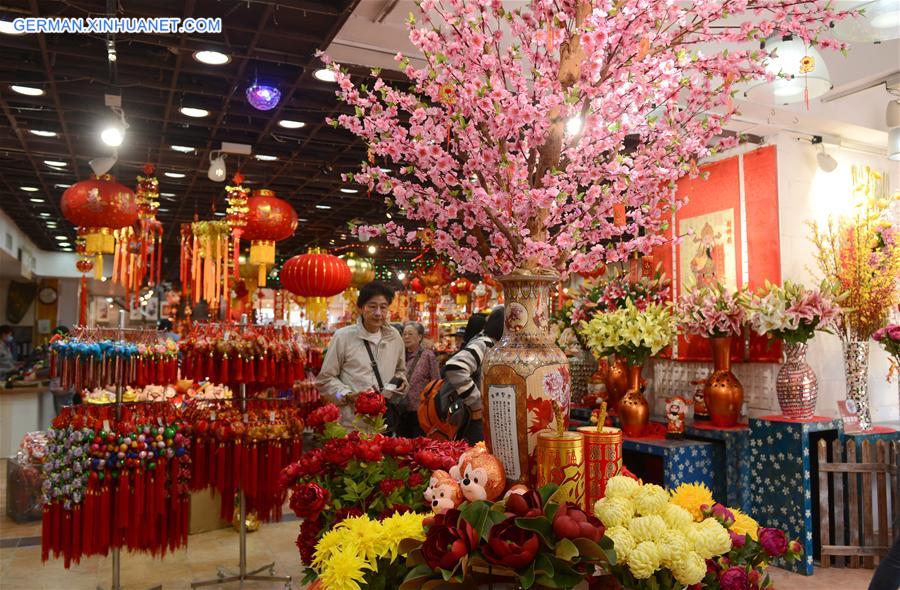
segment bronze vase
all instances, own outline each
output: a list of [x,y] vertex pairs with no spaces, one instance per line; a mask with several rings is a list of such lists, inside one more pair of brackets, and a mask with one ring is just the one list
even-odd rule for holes
[[637,364],[627,366],[628,372],[628,390],[619,402],[618,409],[619,417],[624,435],[632,438],[639,437],[643,435],[649,423],[649,405],[640,390],[642,365]]
[[713,351],[714,370],[707,380],[704,389],[704,398],[712,424],[718,427],[732,427],[736,425],[740,416],[744,395],[742,386],[730,369],[731,362],[730,354],[732,336],[710,338]]
[[[486,447],[503,464],[508,484],[522,483],[532,486],[536,485],[537,467],[536,457],[538,433],[549,428],[557,429],[556,415],[563,421],[562,429],[567,429],[571,391],[569,368],[566,356],[550,336],[548,329],[550,287],[559,277],[553,274],[518,271],[501,278],[505,303],[504,333],[496,345],[487,351],[483,362],[481,391],[484,409],[484,430]],[[554,412],[554,405],[558,406],[559,412]]]
[[606,401],[610,412],[617,412],[619,402],[629,389],[629,383],[628,366],[623,358],[616,355],[612,355],[608,364],[608,369],[604,381],[607,394]]

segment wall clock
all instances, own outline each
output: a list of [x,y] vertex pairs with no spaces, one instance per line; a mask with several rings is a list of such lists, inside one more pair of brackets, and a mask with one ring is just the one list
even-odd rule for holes
[[39,302],[45,305],[50,305],[54,304],[57,300],[58,296],[57,290],[52,287],[48,286],[41,288],[38,294],[38,298]]

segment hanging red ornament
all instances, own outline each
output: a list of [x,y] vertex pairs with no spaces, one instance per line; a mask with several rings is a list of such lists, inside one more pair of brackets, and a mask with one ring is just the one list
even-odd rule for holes
[[267,266],[275,263],[275,242],[283,240],[292,236],[297,227],[298,219],[296,212],[290,204],[283,200],[276,197],[273,191],[266,189],[255,190],[247,203],[247,223],[243,232],[243,238],[251,241],[249,262],[258,267],[258,286],[265,287]]

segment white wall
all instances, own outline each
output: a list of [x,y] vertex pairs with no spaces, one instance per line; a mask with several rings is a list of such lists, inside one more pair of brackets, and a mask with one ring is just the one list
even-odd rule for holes
[[[777,155],[782,278],[813,286],[822,278],[817,274],[807,220],[826,221],[829,215],[839,215],[851,208],[851,165],[869,166],[879,171],[888,173],[890,191],[900,191],[900,162],[893,162],[886,158],[828,146],[826,151],[838,161],[838,167],[829,174],[818,169],[815,149],[806,141],[798,141],[794,135],[782,134],[775,138]],[[846,397],[841,344],[837,337],[827,334],[820,334],[810,343],[808,361],[816,372],[819,382],[818,415],[837,415],[836,402]],[[898,386],[896,381],[889,383],[886,377],[889,365],[888,356],[879,345],[871,341],[869,380],[870,403],[873,421],[877,422],[898,420],[900,413],[898,406]]]

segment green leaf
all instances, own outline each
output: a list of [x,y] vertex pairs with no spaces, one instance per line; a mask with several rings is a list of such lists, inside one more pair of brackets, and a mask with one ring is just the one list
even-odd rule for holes
[[528,590],[534,584],[535,578],[535,562],[531,562],[525,571],[521,574],[519,582],[524,590]]
[[536,572],[545,574],[551,577],[555,574],[555,569],[547,554],[543,553],[538,553],[535,563],[535,568]]
[[554,548],[552,528],[552,522],[543,516],[538,517],[528,517],[530,518],[520,517],[515,519],[515,523],[519,528],[536,532],[540,535],[548,547]]
[[556,544],[555,553],[556,557],[567,562],[572,562],[579,554],[579,548],[571,540],[563,538]]
[[567,563],[551,555],[550,559],[553,564],[555,572],[553,578],[556,587],[560,587],[565,588],[574,586],[585,578],[576,571]]
[[553,494],[557,491],[559,487],[558,484],[553,483],[549,483],[541,487],[538,491],[542,499],[542,503],[545,505]]
[[544,511],[544,516],[552,522],[555,515],[558,510],[559,506],[558,504],[549,504]]
[[408,572],[403,583],[400,587],[400,590],[411,590],[421,588],[423,580],[433,578],[435,573],[428,565],[423,563],[418,565]]
[[470,502],[461,506],[460,510],[462,518],[468,522],[486,542],[490,529],[494,522],[489,519],[490,505],[487,501],[476,501]]

